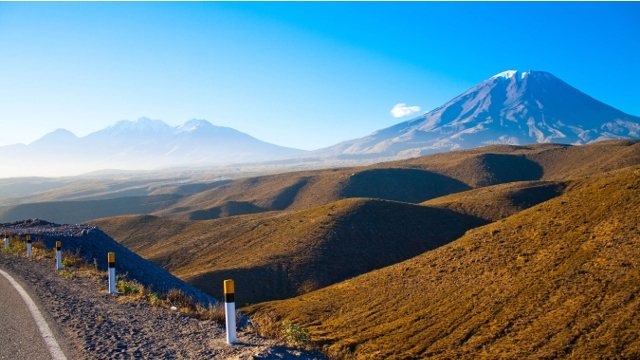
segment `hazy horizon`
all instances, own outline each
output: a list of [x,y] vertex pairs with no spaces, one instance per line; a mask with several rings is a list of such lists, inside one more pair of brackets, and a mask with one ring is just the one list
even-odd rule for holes
[[[640,55],[640,26],[637,22],[640,6],[634,3],[37,3],[0,3],[0,45],[4,56],[0,57],[0,121],[3,132],[0,145],[29,143],[61,127],[82,137],[122,120],[135,120],[143,116],[175,126],[194,118],[205,119],[217,126],[231,127],[266,142],[308,151],[364,136],[431,110],[493,75],[509,69],[549,71],[584,92],[631,115],[640,115],[640,108],[635,91],[640,75],[634,68]],[[546,26],[530,27],[532,21]]]

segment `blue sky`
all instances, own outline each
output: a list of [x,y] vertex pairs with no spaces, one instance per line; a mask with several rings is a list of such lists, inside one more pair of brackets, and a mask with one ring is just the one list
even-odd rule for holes
[[[0,3],[0,145],[30,142],[58,128],[66,128],[81,137],[124,119],[133,120],[145,116],[177,125],[193,118],[204,118],[217,125],[232,127],[268,142],[309,150],[329,146],[343,140],[360,137],[429,111],[495,74],[509,69],[549,71],[580,90],[627,113],[640,117],[640,3],[504,3],[434,2],[208,3],[46,3]],[[400,102],[421,111],[395,119],[390,110]]]

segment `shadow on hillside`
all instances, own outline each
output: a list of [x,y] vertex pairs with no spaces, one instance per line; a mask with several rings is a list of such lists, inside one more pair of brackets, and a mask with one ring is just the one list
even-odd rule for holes
[[249,268],[227,269],[204,273],[185,280],[191,285],[218,299],[223,299],[223,284],[224,280],[230,279],[234,280],[235,286],[235,299],[237,307],[247,306],[247,305],[264,301],[282,299],[294,296],[295,290],[289,278],[289,273],[288,264],[281,264],[275,263],[273,264]]
[[[267,301],[284,299],[307,293],[374,270],[400,262],[447,244],[462,236],[467,230],[490,223],[474,216],[460,214],[448,209],[440,209],[387,201],[371,200],[329,226],[324,234],[315,239],[300,239],[304,244],[283,254],[276,255],[243,253],[253,259],[255,266],[243,259],[238,259],[239,267],[234,269],[221,269],[199,274],[186,280],[192,285],[217,298],[222,296],[222,284],[225,279],[233,279],[236,283],[236,298],[239,306]],[[273,235],[271,241],[276,241],[277,236]]]
[[567,185],[566,183],[551,183],[537,186],[523,189],[514,193],[510,194],[509,198],[512,202],[514,206],[524,209],[531,207],[554,198],[562,194]]
[[543,175],[543,168],[537,163],[530,160],[523,156],[504,154],[484,154],[477,157],[475,161],[479,161],[480,165],[488,174],[487,178],[477,184],[480,186],[487,186],[511,182],[520,181],[540,180]]
[[300,190],[308,183],[308,179],[304,178],[294,184],[283,189],[275,196],[267,201],[270,203],[267,210],[283,210],[290,206],[294,201]]
[[364,197],[400,201],[414,203],[419,203],[434,198],[471,189],[471,187],[456,179],[424,170],[414,169],[390,168],[392,169],[372,169],[356,173],[351,176],[346,186],[342,190],[340,195],[344,198]]

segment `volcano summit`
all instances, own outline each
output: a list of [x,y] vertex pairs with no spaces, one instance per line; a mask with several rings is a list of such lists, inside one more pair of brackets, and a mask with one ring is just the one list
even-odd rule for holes
[[419,117],[375,132],[367,137],[343,142],[316,152],[325,155],[359,155],[371,157],[409,157],[450,150],[469,148],[494,144],[562,143],[571,144],[584,144],[595,141],[619,138],[640,138],[640,118],[627,114],[588,96],[548,72],[540,71],[523,71],[509,70],[496,75],[484,81],[440,107]]

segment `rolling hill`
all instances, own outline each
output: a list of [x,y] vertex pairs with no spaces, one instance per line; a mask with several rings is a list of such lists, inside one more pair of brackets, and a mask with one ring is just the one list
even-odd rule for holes
[[416,203],[440,196],[470,189],[468,185],[454,179],[421,169],[397,168],[374,168],[362,167],[356,168],[336,169],[289,173],[238,180],[231,184],[191,196],[162,211],[158,211],[155,215],[178,219],[203,220],[235,215],[275,210],[299,210],[322,205],[345,198],[365,197]]
[[[0,207],[0,221],[10,221],[29,218],[43,218],[49,220],[75,223],[106,216],[142,213],[178,220],[204,220],[276,210],[296,211],[323,205],[343,199],[358,197],[377,198],[417,204],[438,197],[472,189],[517,181],[562,181],[591,175],[640,163],[640,143],[635,140],[614,140],[579,146],[552,144],[541,144],[526,146],[493,145],[481,148],[430,155],[412,159],[382,163],[367,166],[294,172],[245,178],[237,180],[204,181],[189,177],[189,173],[169,173],[163,178],[145,177],[113,176],[107,179],[55,184],[34,178],[32,186],[64,185],[60,188],[28,196],[21,200],[34,199],[25,204]],[[8,191],[18,191],[16,179],[0,184],[0,190],[5,186]],[[176,195],[171,201],[159,201],[156,195]],[[114,200],[98,202],[92,200]],[[67,199],[75,202],[58,201]]]
[[504,184],[467,191],[433,199],[418,205],[408,203],[362,198],[345,199],[309,209],[294,211],[275,211],[203,221],[170,220],[153,216],[124,216],[93,220],[90,224],[98,226],[122,244],[198,287],[218,297],[219,287],[212,286],[227,277],[234,278],[246,291],[237,295],[243,304],[290,297],[323,287],[343,279],[404,260],[445,244],[462,235],[465,231],[503,218],[562,194],[568,183],[558,182],[533,181]]
[[343,200],[296,212],[270,212],[197,222],[170,220],[149,216],[126,216],[94,220],[89,223],[102,229],[123,245],[164,268],[182,279],[214,296],[221,296],[218,284],[225,279],[234,278],[237,290],[236,301],[241,304],[286,298],[312,291],[351,277],[407,259],[447,243],[459,237],[467,230],[488,223],[475,217],[456,213],[447,209],[439,209],[399,202],[360,198]]
[[475,188],[517,181],[561,181],[640,164],[640,142],[636,140],[616,140],[577,146],[554,144],[540,144],[524,146],[495,145],[474,149],[435,154],[406,160],[375,164],[370,166],[296,172],[238,180],[233,183],[187,197],[168,208],[158,211],[154,215],[175,219],[192,220],[203,220],[235,215],[275,210],[299,210],[322,205],[345,198],[358,197],[379,198],[414,203],[419,203],[430,199]]
[[491,186],[454,194],[437,198],[421,203],[425,206],[448,209],[458,213],[477,217],[492,222],[508,217],[528,208],[561,195],[569,182],[529,181],[531,182],[516,182]]
[[640,166],[635,166],[574,181],[559,196],[499,221],[470,231],[456,241],[403,262],[291,299],[257,304],[244,309],[258,319],[270,318],[267,323],[280,323],[284,319],[310,328],[317,344],[326,352],[340,358],[347,356],[360,359],[490,358],[636,358],[640,356],[640,215]]

